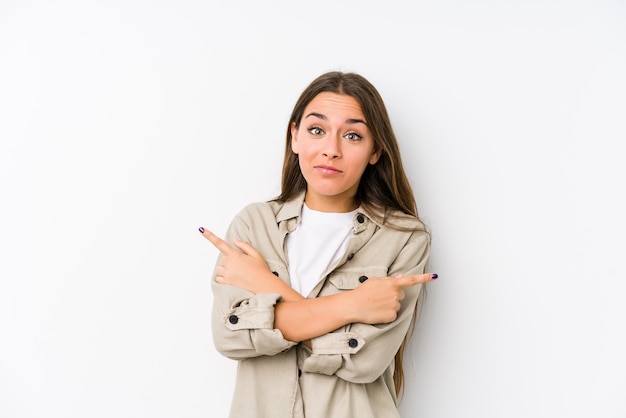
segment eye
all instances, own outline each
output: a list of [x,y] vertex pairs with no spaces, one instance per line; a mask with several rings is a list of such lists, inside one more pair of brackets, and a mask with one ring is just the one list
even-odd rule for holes
[[344,137],[350,141],[357,141],[363,139],[361,138],[363,137],[355,132],[348,132]]
[[325,132],[319,127],[315,126],[308,129],[308,131],[313,135],[318,136],[323,134]]

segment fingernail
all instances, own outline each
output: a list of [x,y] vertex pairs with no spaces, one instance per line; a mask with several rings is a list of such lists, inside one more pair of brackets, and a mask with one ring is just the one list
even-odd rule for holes
[[438,274],[435,273],[431,275],[432,280],[433,279],[437,279],[438,278]]
[[202,227],[199,227],[198,229],[200,233],[204,233],[205,231],[206,230]]

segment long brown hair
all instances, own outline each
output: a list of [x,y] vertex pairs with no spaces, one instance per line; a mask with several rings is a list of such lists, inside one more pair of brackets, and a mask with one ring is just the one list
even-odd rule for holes
[[[384,102],[378,91],[367,79],[357,73],[328,72],[318,77],[302,92],[293,109],[287,130],[283,169],[281,194],[275,200],[285,202],[294,198],[306,189],[307,185],[300,169],[298,157],[292,150],[291,145],[292,140],[291,129],[293,123],[298,129],[306,107],[319,93],[329,92],[351,96],[359,103],[374,141],[374,151],[382,151],[377,164],[367,166],[361,178],[356,196],[357,202],[371,215],[382,214],[381,223],[388,223],[387,214],[394,210],[417,219],[424,229],[423,224],[418,216],[414,195],[404,170],[398,145]],[[404,382],[403,355],[413,327],[406,336],[395,356],[394,371],[394,383],[396,394],[401,395]],[[412,323],[415,324],[416,307]]]

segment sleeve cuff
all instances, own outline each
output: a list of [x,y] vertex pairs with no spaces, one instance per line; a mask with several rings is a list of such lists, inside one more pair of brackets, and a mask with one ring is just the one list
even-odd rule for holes
[[337,333],[330,333],[311,339],[312,353],[320,355],[347,354],[353,354],[358,352],[365,345],[365,341],[359,334],[352,332],[341,332]]
[[321,373],[321,374],[332,375],[342,366],[344,358],[361,350],[365,343],[365,340],[357,334],[352,332],[344,332],[340,333],[331,333],[315,338],[311,340],[312,354],[304,361],[302,369],[306,372]]
[[251,329],[273,329],[274,323],[274,306],[280,298],[280,294],[259,294],[251,298],[245,300],[224,315],[223,320],[225,326],[230,330]]

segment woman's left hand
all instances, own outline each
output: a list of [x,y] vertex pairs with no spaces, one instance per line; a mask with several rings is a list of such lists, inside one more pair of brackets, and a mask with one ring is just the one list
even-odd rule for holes
[[202,235],[214,245],[223,255],[216,269],[216,275],[215,282],[222,284],[226,284],[242,288],[254,293],[282,293],[286,284],[271,272],[261,254],[249,244],[234,238],[233,243],[237,248],[231,247],[228,243],[205,228],[199,228]]

